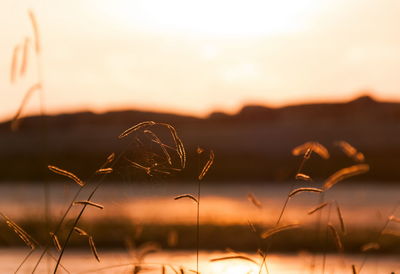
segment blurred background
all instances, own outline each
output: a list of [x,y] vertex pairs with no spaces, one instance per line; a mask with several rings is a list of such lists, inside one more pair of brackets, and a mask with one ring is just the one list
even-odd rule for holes
[[[96,202],[104,203],[105,209],[101,214],[91,211],[84,223],[98,238],[99,247],[127,248],[129,240],[140,244],[154,239],[167,249],[194,249],[195,207],[192,201],[173,201],[175,196],[185,193],[197,194],[197,177],[211,150],[217,155],[203,183],[202,228],[208,237],[202,242],[203,249],[216,250],[228,248],[255,252],[262,245],[249,229],[249,222],[261,230],[275,223],[288,192],[295,186],[319,187],[333,172],[355,164],[336,143],[344,140],[363,153],[371,171],[334,187],[325,199],[337,201],[351,230],[345,241],[348,252],[360,252],[360,247],[378,234],[388,215],[398,215],[400,140],[400,27],[400,1],[351,0],[211,1],[149,0],[0,1],[0,21],[2,25],[0,40],[0,149],[0,211],[21,223],[40,239],[45,239],[44,222],[50,227],[61,216],[78,188],[65,178],[50,172],[46,165],[54,165],[74,173],[85,181],[95,181],[92,176],[110,154],[127,151],[137,163],[148,164],[155,147],[143,141],[144,136],[134,135],[139,145],[131,146],[117,137],[126,129],[145,120],[171,124],[177,131],[186,149],[187,165],[183,171],[148,176],[143,169],[133,167],[125,158],[121,159],[98,193]],[[283,221],[305,223],[304,237],[290,232],[273,246],[272,252],[321,252],[320,242],[314,240],[316,217],[307,215],[307,211],[321,200],[314,194],[305,194],[288,205]],[[309,141],[321,142],[331,154],[327,161],[314,153],[301,170],[313,179],[312,183],[293,182],[302,159],[292,155],[292,148]],[[397,256],[400,252],[398,234],[383,239],[381,252]],[[1,229],[6,233],[0,241],[5,248],[24,244],[4,225]],[[159,128],[151,128],[167,146],[174,146],[169,133]],[[385,264],[388,272],[400,268],[390,257]],[[250,203],[248,193],[254,193],[260,204],[259,209]],[[74,239],[71,245],[80,246],[87,244]],[[309,269],[299,260],[296,268]],[[205,150],[200,156],[195,152],[199,147]],[[335,251],[332,241],[326,250]],[[18,115],[18,126],[11,120]],[[398,231],[396,224],[391,224],[392,231]],[[180,239],[171,244],[171,236]]]

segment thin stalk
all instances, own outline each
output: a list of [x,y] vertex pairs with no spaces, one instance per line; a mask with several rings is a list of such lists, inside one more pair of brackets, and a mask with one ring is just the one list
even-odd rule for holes
[[[322,241],[321,230],[322,214],[323,210],[320,210],[318,213],[317,217],[316,230],[316,240],[317,242],[321,242]],[[314,252],[314,254],[311,263],[311,273],[313,273],[315,268],[316,262],[316,256]],[[319,198],[318,204],[320,204],[324,203],[325,197],[325,192],[322,192]]]
[[36,249],[31,249],[27,255],[25,257],[18,267],[14,273],[17,273],[23,265],[28,259],[30,256],[35,250]]
[[[77,225],[87,206],[87,204],[85,204],[82,208],[80,212],[76,218],[72,227],[71,228],[63,245],[59,256],[53,273],[56,274],[57,272],[58,267],[60,264],[62,258],[71,236],[74,230],[73,228]],[[99,187],[101,186],[104,181],[102,180],[101,179],[93,190],[88,197],[87,201],[90,201]]]
[[[378,242],[381,237],[383,233],[383,232],[386,228],[390,222],[389,218],[387,218],[384,224],[381,229],[380,229],[375,241],[376,242]],[[362,272],[361,271],[369,257],[369,254],[365,254],[364,258],[362,262],[358,271],[357,272],[358,274]],[[389,216],[394,215],[400,205],[400,199],[395,205],[391,211],[390,210]]]
[[[61,227],[67,216],[73,206],[73,202],[77,199],[84,187],[80,187],[72,199],[67,209],[64,213],[57,225],[54,234],[57,234],[61,228]],[[41,261],[44,256],[48,250],[50,246],[49,242],[44,249],[35,266],[32,272],[33,273],[35,272]],[[111,167],[113,167],[114,166],[116,162],[118,162],[125,152],[126,151],[122,151],[120,155],[117,157],[113,163],[111,163]],[[86,187],[90,184],[91,180],[91,179],[94,175],[94,172],[89,178],[87,181]],[[106,166],[107,162],[106,162],[99,168],[103,168]]]
[[263,273],[262,272],[262,268],[264,265],[267,273],[268,274],[269,274],[269,270],[266,262],[266,255],[267,257],[266,253],[263,257],[263,259],[261,263],[261,265],[259,270],[259,274]]
[[324,245],[323,255],[322,266],[322,274],[324,274],[325,273],[326,261],[327,243],[328,239],[328,232],[329,234],[328,228],[328,224],[330,219],[331,211],[331,204],[329,204],[328,213],[326,224],[326,229]]
[[[296,182],[294,181],[291,185],[290,189],[286,197],[284,204],[282,208],[279,216],[275,224],[275,228],[276,227],[279,225],[282,218],[286,209],[290,198],[289,195],[294,189],[295,185]],[[274,236],[272,236],[270,241],[269,242],[265,252],[265,255],[263,259],[262,264],[265,264],[265,266],[267,273],[269,273],[268,268],[266,263],[266,259],[270,248],[271,248],[272,244],[272,241]],[[301,162],[299,166],[295,175],[299,173],[301,173],[302,169],[303,169],[306,162],[309,158],[310,157],[303,157]],[[261,267],[259,273],[260,274],[261,274]]]
[[[73,203],[77,198],[82,190],[82,188],[79,188],[79,189],[75,195],[74,196],[69,206],[63,215],[58,223],[54,232],[54,234],[57,234],[61,228],[62,225],[66,217],[70,211],[73,205]],[[51,244],[48,242],[45,247],[38,260],[32,272],[33,273],[35,272],[45,254],[46,254]]]
[[[59,256],[53,273],[56,273],[59,265],[60,265],[61,260],[67,245],[74,230],[75,225],[76,226],[84,212],[87,206],[86,204],[85,204],[76,218],[73,225],[70,230],[65,241],[63,245]],[[90,201],[99,187],[101,186],[103,182],[104,176],[102,176],[95,187],[90,194],[87,199],[87,201]],[[122,151],[111,165],[112,168],[121,158],[122,158],[126,151],[125,149],[124,151]],[[69,206],[69,210],[71,208],[73,203]],[[80,188],[78,192],[80,192],[82,188]],[[105,164],[101,165],[104,166]]]
[[196,270],[197,274],[199,270],[199,253],[200,235],[200,208],[201,190],[201,181],[198,181],[197,203],[197,209],[196,228]]
[[[290,198],[288,194],[286,197],[286,199],[282,208],[279,216],[275,225],[276,226],[278,226],[281,220],[286,209]],[[298,169],[296,174],[300,173],[302,170],[308,158],[303,157],[303,158]],[[295,182],[293,182],[288,193],[289,193],[294,190],[295,184]]]

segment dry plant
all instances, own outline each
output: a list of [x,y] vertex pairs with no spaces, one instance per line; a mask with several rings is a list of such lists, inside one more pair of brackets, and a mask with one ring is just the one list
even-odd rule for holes
[[[35,14],[32,10],[28,10],[28,16],[32,27],[33,37],[25,37],[20,44],[15,45],[12,56],[10,68],[10,80],[11,84],[15,84],[18,79],[25,77],[27,71],[29,67],[30,60],[29,59],[29,52],[33,50],[37,66],[36,68],[38,76],[32,85],[27,89],[19,107],[16,112],[12,120],[11,125],[12,130],[18,130],[22,113],[31,96],[37,91],[43,92],[43,85],[41,61],[41,46],[39,28]],[[43,94],[40,94],[40,113],[42,117],[44,115]],[[33,43],[31,42],[33,38]]]
[[[207,161],[199,174],[197,182],[197,198],[196,198],[191,194],[187,194],[179,195],[173,199],[178,200],[184,198],[188,198],[192,200],[196,203],[196,210],[197,208],[196,217],[196,273],[199,272],[199,260],[200,238],[200,210],[201,188],[201,182],[209,170],[212,165],[213,165],[215,157],[213,150],[209,150],[209,157]],[[202,148],[198,147],[196,151],[197,155],[201,155],[206,151]]]
[[[260,239],[270,239],[263,253],[264,255],[259,272],[260,274],[264,265],[267,272],[269,272],[266,262],[267,255],[272,245],[272,239],[275,234],[289,229],[298,228],[300,224],[288,224],[280,225],[281,221],[290,200],[301,193],[306,192],[321,194],[319,203],[314,207],[308,210],[307,214],[311,215],[315,213],[319,213],[317,224],[317,231],[319,231],[321,226],[322,216],[321,212],[325,207],[329,207],[328,215],[326,223],[326,233],[323,258],[323,272],[324,272],[326,257],[326,243],[329,233],[335,243],[339,252],[343,252],[344,248],[342,241],[342,235],[346,234],[344,219],[342,215],[341,210],[337,201],[324,201],[324,193],[341,181],[354,176],[365,173],[369,170],[369,165],[364,163],[365,159],[364,155],[351,145],[345,141],[335,142],[348,157],[357,163],[357,164],[339,170],[327,178],[319,188],[306,186],[295,188],[295,184],[293,183],[287,195],[277,220],[274,226],[259,234]],[[325,160],[330,157],[329,151],[322,144],[315,142],[307,142],[294,148],[291,153],[295,156],[302,156],[302,160],[298,169],[294,177],[296,181],[308,183],[313,181],[311,177],[302,171],[306,162],[312,156],[313,152]],[[330,209],[333,205],[336,209],[337,216],[340,232],[330,221]],[[261,203],[257,200],[253,194],[248,194],[247,199],[257,207],[261,207]],[[372,242],[364,247],[364,250],[369,250],[378,247],[376,243]],[[229,256],[224,258],[220,258],[212,261],[230,259],[245,259],[240,256]],[[257,233],[253,224],[249,222],[252,231]],[[386,227],[381,230],[380,236]],[[392,220],[398,220],[393,217]]]
[[[54,271],[56,273],[73,231],[77,231],[80,235],[87,236],[92,252],[97,260],[99,260],[99,256],[94,244],[93,237],[87,233],[83,233],[82,230],[77,230],[79,221],[88,205],[94,207],[101,209],[105,207],[92,201],[93,197],[98,189],[102,184],[104,177],[112,172],[116,163],[124,160],[132,167],[145,171],[150,177],[159,174],[170,174],[173,172],[178,172],[185,168],[186,160],[186,153],[183,144],[174,127],[165,123],[158,123],[151,121],[147,121],[138,124],[124,131],[118,138],[121,139],[126,139],[127,137],[134,136],[131,142],[138,142],[138,137],[133,135],[141,134],[147,138],[153,143],[156,143],[162,152],[161,156],[155,152],[150,159],[144,159],[144,161],[139,163],[128,158],[126,149],[116,156],[112,154],[107,158],[106,163],[93,173],[101,176],[101,177],[90,193],[87,199],[82,201],[77,201],[76,199],[82,189],[88,185],[83,183],[78,177],[72,173],[53,166],[49,166],[50,170],[56,173],[71,179],[81,186],[66,212],[61,219],[57,228],[55,234],[63,222],[73,205],[82,205],[82,209],[76,217],[72,227],[69,231],[61,249]],[[172,146],[165,144],[154,132],[149,129],[155,127],[165,128],[169,131],[173,144]],[[175,156],[171,156],[173,152]]]

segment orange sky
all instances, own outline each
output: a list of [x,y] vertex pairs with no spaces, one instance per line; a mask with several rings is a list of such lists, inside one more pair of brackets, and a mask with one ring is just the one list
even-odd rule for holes
[[[2,93],[0,120],[10,118],[16,111],[26,90],[38,79],[37,59],[33,47],[34,36],[27,12],[30,7],[36,15],[39,26],[42,48],[41,63],[46,111],[50,113],[87,109],[98,111],[121,108],[155,109],[204,115],[215,109],[232,112],[247,103],[278,105],[311,101],[348,100],[360,94],[361,90],[372,90],[372,95],[382,99],[400,100],[400,2],[396,0],[282,0],[278,1],[256,0],[205,0],[201,1],[181,0],[81,0],[61,1],[57,0],[25,1],[16,0],[0,2],[0,19],[2,27],[0,39],[0,89]],[[10,67],[14,46],[23,44],[27,36],[30,41],[26,75],[18,76],[15,83],[10,83]],[[27,106],[27,113],[38,111],[38,97],[35,93]]]

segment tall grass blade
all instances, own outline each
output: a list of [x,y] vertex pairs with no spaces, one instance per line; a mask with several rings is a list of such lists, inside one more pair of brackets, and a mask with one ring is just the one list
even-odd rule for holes
[[212,259],[209,261],[214,262],[228,260],[238,259],[243,260],[245,260],[253,263],[257,265],[258,265],[258,263],[249,257],[241,255],[232,255],[234,256],[229,256],[217,258]]
[[78,227],[74,226],[76,227],[73,228],[75,232],[79,234],[81,236],[88,236],[88,233],[82,229]]
[[181,168],[184,169],[186,165],[186,154],[184,146],[182,141],[179,137],[174,127],[168,124],[162,124],[165,125],[170,130],[171,134],[176,145],[177,151],[177,153],[180,158],[181,164]]
[[35,42],[35,50],[37,54],[40,54],[41,48],[41,46],[39,32],[38,24],[34,13],[32,12],[34,11],[29,10],[28,13],[30,19],[34,34]]
[[154,121],[146,121],[137,124],[126,130],[117,137],[120,139],[121,139],[127,136],[133,132],[136,131],[141,128],[149,126],[152,126],[156,124]]
[[357,162],[364,162],[365,158],[364,155],[351,145],[348,142],[344,141],[339,141],[335,143],[335,144],[341,148],[341,149],[346,155],[347,156]]
[[261,209],[262,207],[262,206],[261,202],[257,199],[253,193],[249,193],[247,194],[247,198],[255,207],[256,205],[256,207]]
[[62,169],[55,166],[49,165],[48,168],[51,171],[57,174],[67,177],[71,179],[75,182],[82,187],[84,186],[84,182],[80,179],[74,174],[65,170]]
[[92,253],[98,262],[100,262],[100,259],[96,248],[95,245],[94,241],[92,236],[90,236],[89,235],[88,240]]
[[42,89],[42,85],[39,83],[35,83],[37,84],[32,85],[26,92],[18,109],[11,122],[11,128],[13,131],[18,130],[19,126],[19,120],[23,110],[29,99],[36,90],[38,90]]
[[290,198],[294,196],[299,193],[306,192],[314,192],[319,193],[323,192],[323,190],[318,188],[302,187],[304,188],[299,188],[295,189],[288,194],[290,195],[288,195]]
[[320,210],[329,204],[327,203],[329,202],[326,202],[322,203],[318,205],[314,208],[307,212],[309,213],[306,214],[310,215]]
[[198,178],[200,180],[202,180],[208,171],[209,169],[212,165],[214,161],[215,156],[213,150],[211,150],[210,153],[209,159],[203,168]]
[[59,241],[57,235],[56,235],[52,232],[50,232],[50,235],[53,241],[53,243],[57,250],[59,251],[61,250],[61,246]]
[[344,168],[336,172],[327,179],[324,184],[324,189],[327,190],[337,183],[350,177],[358,175],[365,173],[369,171],[369,165],[365,164],[357,164],[359,165],[355,165],[345,168]]
[[287,224],[289,225],[284,225],[277,227],[272,228],[266,231],[261,234],[261,238],[265,239],[268,238],[277,233],[291,229],[294,229],[299,227],[301,225],[297,224]]
[[16,45],[13,50],[12,58],[11,62],[10,73],[10,82],[13,83],[16,81],[17,70],[18,64],[18,59],[19,55],[20,47],[19,45]]
[[5,221],[8,227],[10,227],[17,235],[20,239],[24,241],[25,244],[33,250],[34,249],[39,245],[37,241],[36,241],[23,229],[14,222],[9,218],[7,216],[0,212],[0,214]]
[[113,172],[113,169],[111,168],[101,168],[103,169],[99,169],[94,173],[99,174],[109,174]]
[[309,157],[309,156],[311,152],[312,151],[316,153],[321,157],[324,159],[328,159],[330,156],[329,152],[328,151],[324,146],[317,142],[307,142],[303,144],[296,147],[292,150],[292,154],[295,156],[303,155]]
[[301,173],[297,173],[295,177],[296,180],[300,180],[308,182],[312,182],[312,181],[311,177],[305,174]]
[[190,194],[184,194],[182,195],[181,195],[174,197],[174,200],[178,200],[184,198],[188,198],[192,200],[196,203],[198,203],[197,199],[193,196]]
[[344,221],[339,205],[335,200],[336,209],[339,220],[342,233],[345,234],[346,232]]
[[328,225],[328,226],[331,232],[333,237],[334,237],[335,243],[339,252],[342,252],[343,250],[343,245],[339,235],[336,229],[333,225],[329,224]]
[[73,202],[73,205],[87,205],[100,209],[104,209],[104,206],[97,203],[95,203],[91,201],[77,201]]
[[152,138],[152,141],[158,144],[162,150],[166,158],[169,165],[172,165],[172,160],[170,155],[166,149],[164,144],[163,144],[159,138],[156,134],[149,130],[144,130],[144,134],[145,133],[149,134]]
[[372,250],[377,250],[381,247],[380,246],[377,242],[371,242],[366,244],[365,244],[361,247],[361,251],[364,252],[366,252]]

